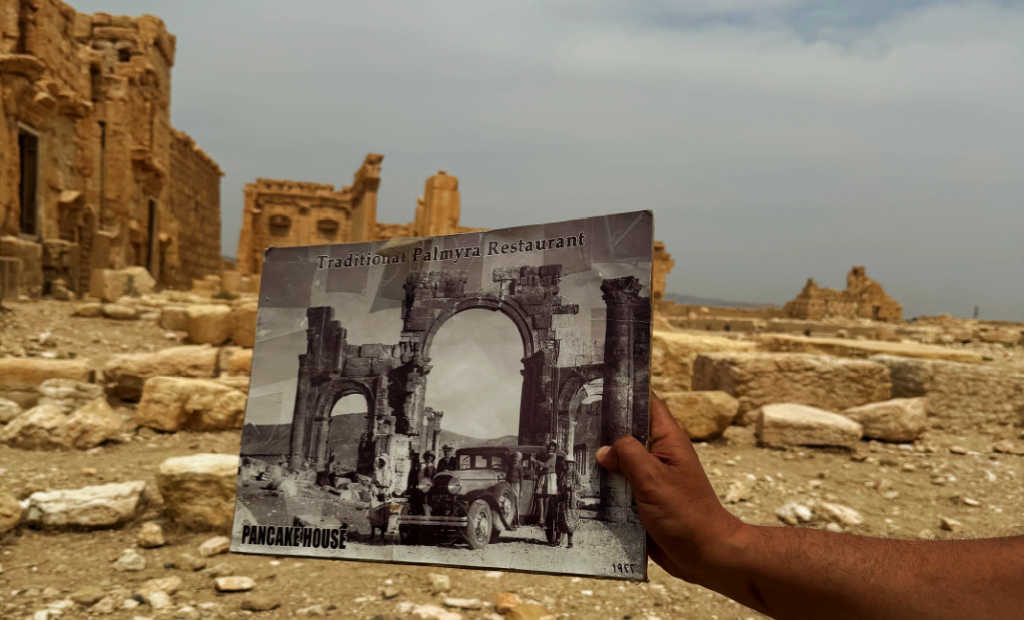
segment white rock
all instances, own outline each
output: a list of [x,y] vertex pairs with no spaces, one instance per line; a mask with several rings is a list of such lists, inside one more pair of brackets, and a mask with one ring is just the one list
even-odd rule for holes
[[449,611],[439,606],[430,604],[415,604],[407,601],[403,601],[396,606],[396,611],[400,614],[409,615],[413,617],[428,620],[461,620],[462,615],[455,612]]
[[813,513],[810,508],[803,504],[792,501],[785,504],[776,510],[776,516],[788,525],[795,525],[808,522],[813,518]]
[[751,474],[747,474],[731,483],[726,493],[724,501],[729,504],[736,503],[743,501],[749,498],[754,486],[756,483],[756,477]]
[[139,514],[144,506],[143,495],[146,485],[145,481],[132,481],[71,489],[37,492],[29,496],[26,521],[31,525],[48,529],[69,528],[83,528],[90,529],[115,527],[132,520]]
[[478,599],[470,598],[463,598],[445,597],[442,602],[447,607],[470,610],[482,609],[484,603]]
[[199,547],[199,552],[202,557],[209,557],[225,553],[230,549],[230,539],[225,536],[217,536],[205,540]]
[[821,513],[831,521],[835,522],[847,527],[861,525],[864,520],[861,514],[853,508],[840,504],[828,502],[819,502],[816,508],[820,509]]
[[219,577],[215,579],[215,587],[218,592],[242,592],[252,590],[255,586],[255,582],[252,578],[245,576],[228,576],[224,577]]
[[129,572],[135,572],[144,570],[147,564],[145,558],[132,549],[126,549],[119,558],[115,561],[114,566],[115,570]]
[[150,522],[143,523],[137,535],[137,539],[140,546],[144,548],[153,548],[162,546],[166,543],[162,527],[156,522],[148,521]]
[[763,445],[780,447],[801,445],[814,446],[835,446],[853,448],[861,438],[862,430],[859,424],[841,415],[804,405],[787,403],[762,406],[757,414],[756,421],[756,435]]
[[435,573],[429,573],[428,577],[430,585],[430,591],[434,593],[448,592],[451,588],[451,584],[450,579],[447,575]]

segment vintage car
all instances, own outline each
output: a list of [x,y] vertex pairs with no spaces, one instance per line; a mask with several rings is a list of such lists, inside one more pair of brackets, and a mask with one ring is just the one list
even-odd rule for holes
[[[497,541],[501,531],[512,530],[518,510],[520,525],[538,525],[536,516],[530,514],[535,484],[534,480],[522,479],[518,495],[512,485],[506,481],[506,468],[513,451],[534,455],[534,459],[542,459],[545,452],[544,446],[494,447],[463,448],[456,451],[458,470],[438,472],[433,478],[432,483],[422,502],[405,503],[397,520],[399,539],[407,543],[461,538],[476,550]],[[559,452],[558,459],[564,459],[565,455]],[[418,510],[417,504],[422,504],[423,510]]]

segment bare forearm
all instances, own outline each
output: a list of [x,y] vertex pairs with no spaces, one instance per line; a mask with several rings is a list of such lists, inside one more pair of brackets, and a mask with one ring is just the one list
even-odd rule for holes
[[710,555],[711,569],[701,578],[702,584],[776,618],[963,618],[967,617],[1019,618],[1024,608],[1024,537],[997,539],[950,541],[907,541],[878,539],[800,528],[745,526],[727,543]]

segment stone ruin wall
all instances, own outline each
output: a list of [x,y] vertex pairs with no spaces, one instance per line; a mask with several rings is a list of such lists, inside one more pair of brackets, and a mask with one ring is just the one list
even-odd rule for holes
[[[259,178],[245,187],[245,206],[237,256],[237,270],[244,275],[260,274],[264,251],[270,246],[315,245],[444,235],[487,230],[460,225],[461,201],[458,178],[442,170],[426,180],[423,195],[418,198],[413,221],[406,224],[376,222],[376,211],[382,155],[370,153],[354,176],[354,184],[337,190],[330,184]],[[660,301],[665,291],[666,278],[675,263],[662,242],[654,242],[652,292],[654,301]]]
[[197,146],[192,138],[183,132],[172,130],[170,178],[171,182],[169,199],[180,247],[188,251],[178,252],[179,270],[166,280],[168,285],[180,288],[188,288],[191,284],[191,279],[220,272],[222,267],[220,229],[221,231],[220,180],[223,174],[217,164]]
[[801,292],[791,301],[785,305],[783,311],[790,318],[817,320],[827,318],[870,319],[880,321],[896,322],[902,320],[902,308],[899,303],[887,295],[881,285],[868,277],[864,266],[854,266],[847,275],[847,288],[841,291],[819,287],[813,279],[809,279]]
[[[160,19],[149,15],[138,17],[81,14],[58,0],[0,0],[0,171],[0,257],[16,257],[19,263],[18,293],[35,295],[46,292],[59,277],[78,294],[88,292],[93,269],[144,265],[161,284],[174,285],[211,272],[209,253],[219,253],[219,167],[186,136],[170,125],[170,82],[176,43]],[[35,162],[35,190],[22,199],[22,164],[31,168]],[[179,226],[184,201],[192,202],[186,225]],[[198,249],[197,257],[187,257],[181,248]]]

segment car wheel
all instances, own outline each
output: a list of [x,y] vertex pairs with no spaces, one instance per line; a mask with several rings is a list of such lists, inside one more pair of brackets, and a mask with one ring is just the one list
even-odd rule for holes
[[493,529],[492,516],[492,512],[489,504],[483,499],[475,499],[467,511],[468,523],[464,532],[464,536],[466,540],[473,549],[480,549],[486,546],[490,542]]
[[514,526],[516,511],[518,500],[514,490],[510,487],[505,487],[497,498],[497,503],[500,514],[500,519],[510,527]]

